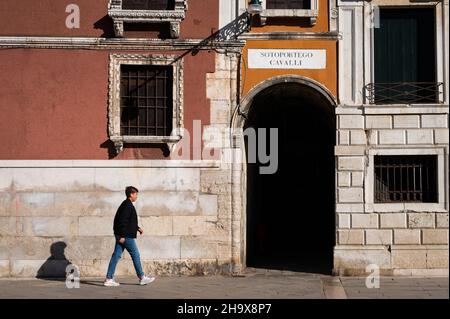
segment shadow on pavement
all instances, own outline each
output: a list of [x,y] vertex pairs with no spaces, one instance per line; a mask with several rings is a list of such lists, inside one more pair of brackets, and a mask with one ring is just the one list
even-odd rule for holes
[[65,278],[66,274],[67,266],[71,265],[71,263],[66,257],[64,251],[67,246],[65,242],[60,241],[52,244],[50,248],[50,256],[39,269],[36,275],[36,278]]

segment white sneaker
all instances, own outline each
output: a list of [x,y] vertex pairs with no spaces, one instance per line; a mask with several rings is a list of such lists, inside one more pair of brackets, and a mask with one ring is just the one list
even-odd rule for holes
[[139,284],[142,285],[147,285],[149,283],[153,282],[155,279],[155,277],[150,277],[144,276],[140,279]]
[[117,282],[113,279],[106,279],[105,283],[104,281],[104,286],[109,287],[115,287],[120,286],[120,283]]

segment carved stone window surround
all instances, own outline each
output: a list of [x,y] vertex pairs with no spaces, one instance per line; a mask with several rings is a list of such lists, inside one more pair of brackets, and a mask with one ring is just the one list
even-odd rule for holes
[[266,9],[266,3],[264,0],[262,3],[263,11],[260,15],[260,20],[262,25],[265,25],[268,17],[305,17],[310,19],[311,25],[315,25],[317,20],[319,9],[319,3],[318,5],[319,0],[311,0],[311,9]]
[[[114,143],[117,153],[121,152],[125,143],[167,143],[170,149],[182,138],[183,134],[183,60],[173,55],[139,54],[110,54],[109,79],[108,119],[108,131],[110,140]],[[172,121],[173,133],[169,136],[139,136],[121,135],[121,116],[120,93],[121,69],[121,65],[161,65],[173,67],[173,108]]]
[[168,22],[170,25],[170,33],[172,38],[178,38],[180,33],[180,23],[184,20],[188,7],[187,0],[175,0],[175,6],[174,10],[126,10],[122,9],[122,0],[109,0],[108,11],[108,15],[113,19],[115,35],[118,37],[123,37],[124,27],[124,23],[159,23]]

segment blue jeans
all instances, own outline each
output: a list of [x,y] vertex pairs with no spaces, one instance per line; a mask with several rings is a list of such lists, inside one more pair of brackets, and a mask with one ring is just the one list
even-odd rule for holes
[[113,279],[116,267],[123,253],[124,249],[128,251],[132,259],[135,270],[138,277],[140,278],[144,275],[141,264],[140,259],[140,254],[134,238],[125,238],[125,242],[122,244],[117,241],[121,238],[117,235],[115,235],[116,241],[115,248],[113,253],[108,267],[107,276],[108,279]]

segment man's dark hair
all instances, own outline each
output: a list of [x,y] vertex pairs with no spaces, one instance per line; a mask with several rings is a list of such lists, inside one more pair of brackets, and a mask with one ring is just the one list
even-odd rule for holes
[[127,188],[126,186],[125,193],[127,198],[129,198],[131,194],[140,192],[138,190],[138,189],[132,186],[128,186]]

